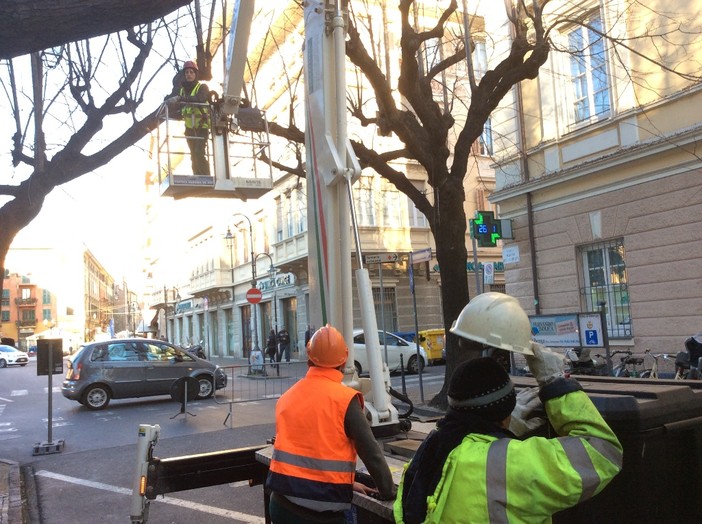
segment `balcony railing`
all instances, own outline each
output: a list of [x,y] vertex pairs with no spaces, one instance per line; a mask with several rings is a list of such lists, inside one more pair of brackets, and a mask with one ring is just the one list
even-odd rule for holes
[[34,327],[38,324],[36,319],[29,319],[31,320],[24,319],[26,320],[21,320],[17,321],[18,325],[21,327]]
[[16,305],[21,307],[25,306],[36,306],[38,299],[36,298],[15,298],[15,303]]

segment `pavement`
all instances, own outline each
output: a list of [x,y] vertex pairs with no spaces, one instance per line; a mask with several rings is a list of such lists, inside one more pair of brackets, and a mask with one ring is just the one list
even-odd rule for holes
[[16,524],[30,522],[23,517],[27,511],[27,501],[22,492],[22,484],[20,465],[15,462],[0,459],[0,524]]

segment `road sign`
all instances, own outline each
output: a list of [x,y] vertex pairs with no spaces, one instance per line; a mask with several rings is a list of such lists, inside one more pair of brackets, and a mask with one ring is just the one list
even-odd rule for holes
[[387,263],[396,262],[399,257],[397,253],[384,253],[380,254],[369,254],[364,256],[365,262],[367,264],[383,263]]
[[246,296],[246,298],[249,303],[254,304],[258,304],[262,299],[262,291],[256,288],[251,288],[247,291]]
[[432,257],[432,248],[426,248],[421,250],[410,253],[410,260],[411,264],[413,264],[431,261]]
[[494,262],[486,262],[483,266],[483,280],[484,284],[494,284]]

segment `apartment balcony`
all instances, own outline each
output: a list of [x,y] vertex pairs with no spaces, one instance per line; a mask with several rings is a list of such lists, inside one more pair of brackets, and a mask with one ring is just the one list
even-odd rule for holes
[[31,298],[15,298],[15,304],[20,307],[28,307],[32,308],[36,306],[38,302],[38,298],[33,298],[29,297]]
[[[232,286],[231,271],[229,268],[220,268],[191,276],[190,281],[190,293],[195,296],[206,294],[211,291],[217,290],[221,288],[229,290]],[[235,268],[235,282],[239,282],[245,280],[250,282],[250,267],[247,263],[244,267],[239,268]]]
[[16,324],[20,327],[28,327],[35,328],[37,324],[37,320],[35,319],[26,319],[17,321],[16,320]]

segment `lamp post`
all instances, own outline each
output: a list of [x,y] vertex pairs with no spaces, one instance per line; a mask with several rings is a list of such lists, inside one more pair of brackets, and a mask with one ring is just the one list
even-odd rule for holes
[[232,307],[233,309],[234,297],[234,289],[235,291],[234,282],[234,264],[233,255],[234,237],[232,233],[230,228],[228,226],[227,231],[225,238],[229,251],[230,259],[231,283],[231,295]]
[[274,294],[273,298],[274,312],[274,324],[276,336],[278,332],[278,328],[277,301],[277,285],[275,279],[276,275],[279,270],[274,266],[272,258],[268,253],[260,253],[256,255],[256,259],[262,256],[267,256],[270,262],[270,265],[267,271],[270,275]]
[[[249,228],[250,257],[251,261],[251,274],[252,272],[251,288],[255,287],[256,283],[256,272],[253,237],[253,228],[251,220],[247,216],[240,213],[236,213],[232,216],[239,216],[244,218],[248,222]],[[253,350],[260,351],[258,340],[258,336],[257,305],[252,303],[253,311]]]
[[231,345],[230,349],[230,353],[233,353],[233,344],[234,322],[234,296],[235,292],[234,273],[234,262],[233,255],[234,237],[232,233],[230,228],[228,226],[225,238],[229,250],[230,260],[231,282],[231,301],[232,305],[230,335],[229,334],[230,339],[229,342]]
[[163,287],[164,305],[164,322],[166,341],[169,341],[168,332],[168,309],[167,290],[166,286]]
[[173,301],[173,316],[172,339],[172,343],[176,343],[176,334],[178,337],[178,343],[179,345],[183,344],[182,337],[182,329],[177,329],[177,321],[176,317],[178,306],[181,300],[181,296],[177,287],[172,287]]

